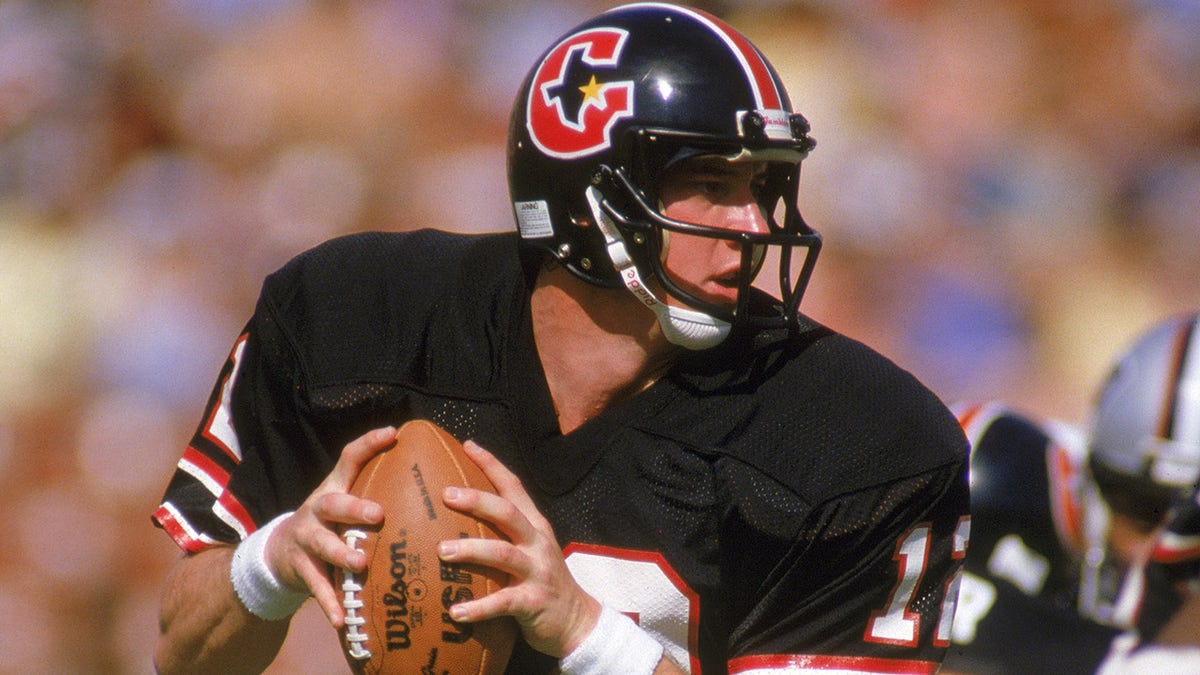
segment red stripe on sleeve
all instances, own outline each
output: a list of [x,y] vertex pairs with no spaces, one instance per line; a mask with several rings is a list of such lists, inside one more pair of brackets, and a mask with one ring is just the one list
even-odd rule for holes
[[164,504],[155,511],[154,518],[177,544],[181,549],[188,553],[195,553],[210,547],[212,543],[192,536],[191,532],[179,519],[176,513]]
[[188,446],[183,455],[183,460],[193,465],[214,483],[220,486],[223,491],[228,485],[230,474],[219,466],[219,465],[206,455],[192,446]]

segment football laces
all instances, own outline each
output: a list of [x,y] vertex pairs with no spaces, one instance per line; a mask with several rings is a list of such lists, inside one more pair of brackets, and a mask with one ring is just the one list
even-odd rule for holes
[[[359,629],[366,623],[366,619],[357,612],[365,606],[358,594],[362,592],[363,588],[352,570],[343,568],[343,578],[342,589],[344,594],[342,605],[346,612],[345,623],[347,628],[345,638],[348,643],[347,652],[352,658],[359,660],[369,659],[372,655],[371,651],[365,648],[364,643],[368,640],[368,636]],[[357,546],[358,541],[368,536],[363,530],[350,529],[344,532],[344,538],[347,545],[356,551],[362,551]]]

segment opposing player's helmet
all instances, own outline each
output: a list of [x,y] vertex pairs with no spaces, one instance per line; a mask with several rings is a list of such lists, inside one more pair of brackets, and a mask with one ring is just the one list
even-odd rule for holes
[[[517,96],[509,131],[508,174],[511,199],[524,247],[555,260],[586,281],[611,288],[657,279],[668,292],[701,314],[721,322],[784,326],[793,319],[820,247],[820,238],[803,220],[796,205],[799,164],[814,145],[806,119],[792,111],[790,101],[777,73],[755,46],[729,25],[705,12],[659,3],[641,3],[614,8],[575,28],[542,55],[530,72]],[[660,213],[658,185],[667,168],[684,157],[709,154],[769,161],[767,186],[758,199],[771,228],[768,233],[738,232],[669,220]],[[732,309],[709,303],[683,289],[663,268],[667,233],[709,236],[736,242],[743,256],[737,306]],[[751,311],[749,289],[769,247],[780,252],[779,308]]]
[[1090,467],[1095,481],[1112,509],[1141,521],[1148,527],[1160,525],[1171,500],[1182,489],[1192,487],[1200,476],[1200,332],[1197,328],[1200,316],[1194,313],[1171,318],[1157,325],[1139,338],[1125,351],[1109,374],[1094,407],[1089,427]]

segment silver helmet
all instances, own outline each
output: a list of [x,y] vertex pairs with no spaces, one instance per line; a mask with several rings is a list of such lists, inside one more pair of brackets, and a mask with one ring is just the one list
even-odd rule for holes
[[1087,617],[1122,627],[1131,627],[1142,592],[1141,577],[1112,557],[1107,542],[1110,514],[1119,514],[1148,535],[1163,524],[1175,496],[1194,485],[1200,477],[1200,332],[1197,328],[1200,315],[1194,313],[1170,318],[1152,327],[1124,351],[1110,371],[1093,406],[1087,430],[1091,486],[1083,493],[1086,547],[1080,583],[1079,611]]
[[1094,406],[1089,427],[1090,465],[1095,479],[1113,510],[1156,524],[1160,524],[1172,497],[1180,490],[1192,487],[1200,476],[1200,329],[1200,314],[1193,313],[1173,317],[1157,325],[1138,338],[1122,355],[1109,374]]

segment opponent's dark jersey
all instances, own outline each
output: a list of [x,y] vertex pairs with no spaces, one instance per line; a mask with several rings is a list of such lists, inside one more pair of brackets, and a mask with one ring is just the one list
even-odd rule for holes
[[[691,672],[934,672],[948,645],[956,578],[968,531],[965,437],[947,408],[917,380],[867,347],[809,321],[798,331],[734,333],[719,348],[686,355],[671,372],[645,391],[603,412],[569,434],[561,434],[533,339],[529,308],[529,275],[520,267],[516,234],[468,236],[425,231],[407,234],[363,234],[332,241],[296,258],[266,281],[255,313],[216,383],[204,419],[183,457],[154,518],[189,552],[220,542],[236,542],[280,512],[296,508],[331,469],[343,445],[370,429],[415,418],[431,419],[460,439],[476,439],[515,472],[554,528],[575,579],[600,601],[632,616],[666,646],[667,654]],[[519,644],[508,671],[514,673],[552,672],[555,661]]]
[[1064,425],[1029,418],[996,402],[955,405],[954,409],[970,441],[971,539],[965,563],[951,649],[945,661],[946,670],[984,675],[992,673],[1093,673],[1107,652],[1110,642],[1119,630],[1089,619],[1080,610],[1081,565],[1087,546],[1086,521],[1086,445],[1078,432]]

